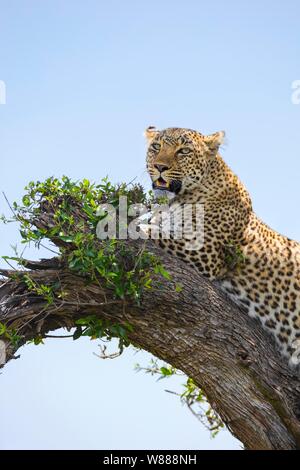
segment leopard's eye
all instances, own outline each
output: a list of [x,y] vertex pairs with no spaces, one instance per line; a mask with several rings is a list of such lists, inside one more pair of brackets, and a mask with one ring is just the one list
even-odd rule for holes
[[180,149],[176,152],[178,156],[179,155],[187,155],[191,153],[192,151],[193,150],[188,147],[184,147]]
[[155,151],[159,151],[161,147],[162,146],[158,143],[153,143],[150,147],[151,150]]

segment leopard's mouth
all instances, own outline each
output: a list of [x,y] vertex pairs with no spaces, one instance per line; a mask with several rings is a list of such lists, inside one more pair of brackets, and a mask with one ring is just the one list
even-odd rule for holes
[[155,189],[168,190],[170,185],[168,185],[170,184],[166,181],[161,177],[160,177],[154,182],[153,183],[153,189]]
[[155,181],[153,182],[152,186],[154,190],[161,190],[177,194],[180,192],[182,186],[182,182],[179,180],[172,180],[169,182],[165,181],[162,177],[160,177]]

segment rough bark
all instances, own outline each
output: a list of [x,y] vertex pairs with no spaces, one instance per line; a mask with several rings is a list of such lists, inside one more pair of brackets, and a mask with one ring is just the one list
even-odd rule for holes
[[[48,307],[44,299],[29,292],[24,282],[15,278],[16,271],[1,270],[0,291],[0,322],[17,327],[22,324],[22,343],[62,327],[73,328],[76,319],[93,314],[106,319],[120,322],[129,321],[133,327],[133,332],[129,333],[129,339],[135,344],[186,373],[204,392],[210,402],[234,436],[238,438],[247,449],[295,449],[300,447],[300,377],[290,369],[277,351],[273,341],[256,320],[250,318],[221,292],[217,284],[210,283],[194,269],[183,262],[163,252],[149,241],[147,247],[160,256],[162,262],[171,275],[173,280],[163,282],[156,277],[153,289],[144,291],[141,306],[128,299],[125,303],[114,298],[111,291],[101,282],[87,283],[85,279],[71,271],[57,258],[47,260],[28,262],[26,266],[32,278],[40,283],[59,280],[63,290],[67,293],[66,300],[58,300]],[[42,217],[35,221],[36,226],[51,226],[50,209],[46,207]],[[6,362],[17,352],[7,343]],[[128,242],[137,253],[141,244],[137,241]],[[175,284],[182,284],[181,293],[175,290]]]

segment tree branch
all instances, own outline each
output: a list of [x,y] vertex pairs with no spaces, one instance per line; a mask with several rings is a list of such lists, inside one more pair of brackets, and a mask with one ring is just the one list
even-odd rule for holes
[[[77,319],[90,315],[122,324],[129,322],[134,329],[127,334],[131,342],[184,372],[203,390],[207,398],[234,436],[238,438],[247,449],[295,449],[300,447],[300,385],[299,376],[288,368],[285,360],[281,358],[271,337],[262,329],[261,325],[230,301],[215,283],[209,282],[194,269],[180,260],[163,252],[148,241],[145,248],[158,255],[172,279],[164,281],[154,273],[152,289],[144,289],[140,306],[132,299],[116,300],[114,293],[101,278],[94,282],[88,282],[86,277],[76,274],[59,258],[39,262],[26,261],[27,271],[1,270],[0,291],[0,322],[17,331],[21,336],[21,345],[39,336],[43,337],[50,332],[62,327],[73,328]],[[23,278],[25,271],[36,284],[59,284],[59,291],[63,296],[57,295],[50,305],[44,298],[29,290]],[[53,207],[45,204],[40,215],[33,221],[37,228],[48,228],[53,226]],[[1,335],[6,347],[6,362],[13,358],[17,348]],[[138,256],[142,245],[139,241],[127,241],[134,256]],[[76,221],[86,221],[86,216],[78,206],[74,212]],[[59,247],[67,245],[53,236],[52,241]],[[183,288],[179,291],[175,288],[179,283]]]

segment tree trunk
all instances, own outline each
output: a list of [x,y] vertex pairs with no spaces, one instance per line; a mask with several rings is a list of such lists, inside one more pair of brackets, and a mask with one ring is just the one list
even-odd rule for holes
[[[116,300],[111,290],[101,282],[87,283],[85,278],[75,274],[57,258],[26,263],[26,267],[31,278],[38,283],[53,283],[59,280],[61,288],[65,293],[64,300],[56,299],[53,305],[47,305],[45,299],[29,291],[22,278],[17,278],[15,270],[0,270],[3,277],[0,281],[0,322],[15,328],[22,325],[22,344],[36,337],[62,327],[73,328],[77,319],[93,314],[114,322],[129,322],[134,328],[128,335],[131,342],[186,373],[202,389],[211,405],[215,409],[234,436],[242,442],[246,449],[295,449],[300,447],[300,376],[291,371],[276,349],[273,339],[263,330],[259,322],[249,317],[223,294],[216,283],[209,282],[194,269],[178,259],[165,253],[148,241],[145,246],[160,257],[163,264],[172,276],[172,280],[163,282],[159,277],[154,275],[154,284],[152,289],[144,291],[140,307],[132,300]],[[1,336],[3,363],[13,358],[17,350],[10,343],[4,341]],[[49,226],[51,219],[47,207],[42,217],[33,222],[38,227]],[[138,253],[140,241],[129,241],[130,248]],[[182,289],[179,293],[175,288],[180,283]],[[4,343],[7,354],[3,354]]]

